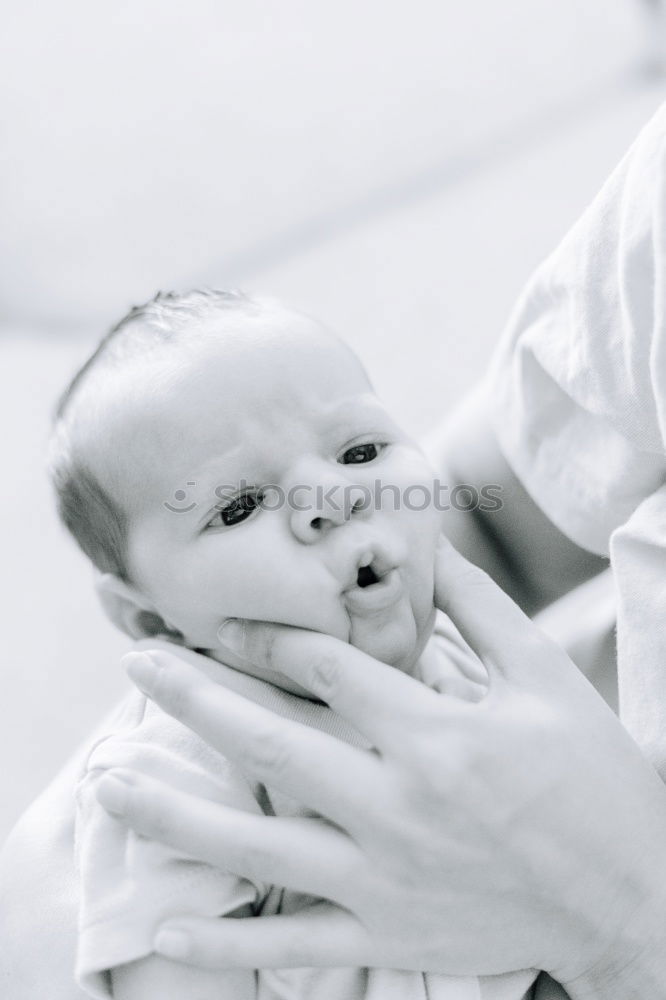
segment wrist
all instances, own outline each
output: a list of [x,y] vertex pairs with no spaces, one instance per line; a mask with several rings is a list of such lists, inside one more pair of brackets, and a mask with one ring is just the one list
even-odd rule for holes
[[[647,996],[655,1000],[666,1000],[666,950],[665,943],[666,903],[655,911],[648,904],[640,915],[636,914],[634,918],[629,917],[620,932],[609,942],[603,954],[583,972],[568,980],[561,980],[572,1000],[644,1000]],[[648,910],[653,915],[650,921]]]
[[655,1000],[663,1000],[666,996],[666,963],[661,955],[657,952],[650,955],[639,955],[624,965],[614,959],[599,965],[572,981],[563,984],[572,1000],[644,1000],[647,996]]

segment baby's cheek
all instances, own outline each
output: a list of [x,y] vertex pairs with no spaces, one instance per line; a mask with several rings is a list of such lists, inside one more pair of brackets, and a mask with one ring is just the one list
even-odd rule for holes
[[432,504],[424,509],[407,512],[406,516],[407,520],[406,527],[408,534],[410,547],[414,560],[418,562],[423,566],[434,564],[434,555],[441,529],[441,515]]

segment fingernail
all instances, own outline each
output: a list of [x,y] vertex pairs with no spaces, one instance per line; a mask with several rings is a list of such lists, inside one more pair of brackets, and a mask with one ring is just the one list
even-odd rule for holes
[[174,928],[164,927],[158,931],[154,943],[154,948],[156,952],[166,957],[178,960],[186,959],[190,953],[190,937],[185,931]]
[[143,693],[150,695],[154,688],[155,682],[160,670],[159,665],[146,653],[132,652],[123,657],[121,662],[130,678]]
[[121,816],[125,814],[127,810],[129,791],[132,782],[130,776],[118,771],[112,771],[103,774],[97,785],[96,792],[97,798],[101,805],[110,813]]
[[217,631],[217,636],[221,644],[231,651],[237,654],[242,654],[245,643],[245,620],[231,618],[224,621]]

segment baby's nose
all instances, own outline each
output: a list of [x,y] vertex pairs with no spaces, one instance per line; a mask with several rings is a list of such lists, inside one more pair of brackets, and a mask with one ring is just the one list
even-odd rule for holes
[[370,505],[366,489],[346,481],[329,479],[292,491],[290,517],[292,531],[299,541],[308,544],[315,542],[331,530],[351,520],[368,514]]

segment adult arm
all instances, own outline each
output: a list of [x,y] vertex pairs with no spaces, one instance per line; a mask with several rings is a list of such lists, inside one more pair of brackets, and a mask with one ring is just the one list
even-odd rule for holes
[[460,552],[487,572],[528,614],[533,615],[608,566],[608,560],[581,547],[560,531],[535,502],[515,473],[500,447],[494,428],[489,380],[484,380],[425,441],[425,448],[442,483],[452,488],[457,484],[468,484],[480,498],[488,486],[493,487],[500,504],[478,502],[468,510],[449,509],[443,512],[442,529]]
[[105,805],[139,830],[239,874],[287,886],[329,900],[301,913],[258,920],[174,921],[156,938],[157,951],[211,968],[348,964],[426,969],[454,974],[489,974],[527,966],[546,969],[576,1000],[666,997],[666,949],[662,948],[666,906],[666,790],[610,710],[557,646],[553,645],[488,578],[444,543],[438,555],[437,598],[489,668],[490,688],[485,700],[472,705],[441,696],[332,638],[281,627],[259,626],[246,629],[242,655],[288,674],[361,730],[377,749],[369,754],[276,716],[212,684],[196,670],[163,652],[133,661],[132,676],[149,695],[259,780],[296,796],[332,822],[239,815],[127,772],[107,775],[99,787]]
[[[647,124],[597,196],[552,255],[536,270],[516,303],[490,365],[482,394],[436,435],[431,447],[438,467],[454,481],[506,485],[501,511],[450,516],[446,529],[465,554],[489,570],[529,612],[594,569],[594,558],[576,551],[576,546],[602,557],[612,553],[619,595],[620,686],[627,668],[642,673],[651,648],[658,655],[654,669],[659,673],[663,647],[658,647],[661,597],[649,614],[633,614],[632,599],[642,612],[659,589],[655,584],[666,546],[661,533],[665,506],[659,497],[612,551],[612,536],[630,521],[640,505],[663,487],[666,475],[666,325],[664,318],[666,266],[666,102]],[[634,735],[643,741],[650,720],[643,715],[632,721]],[[663,704],[664,691],[654,688],[641,701]],[[634,677],[628,675],[624,702],[633,702]],[[658,740],[664,719],[657,714],[651,740]]]

